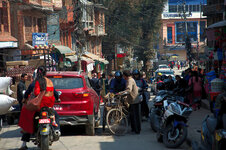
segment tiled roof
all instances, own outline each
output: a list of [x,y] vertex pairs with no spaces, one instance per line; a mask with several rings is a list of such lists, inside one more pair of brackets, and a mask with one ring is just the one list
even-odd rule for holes
[[3,42],[12,41],[19,41],[14,37],[12,36],[8,33],[0,33],[0,41],[5,41]]

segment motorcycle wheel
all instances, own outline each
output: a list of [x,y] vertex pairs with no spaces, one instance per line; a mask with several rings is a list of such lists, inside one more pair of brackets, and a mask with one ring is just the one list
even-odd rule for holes
[[40,149],[43,150],[49,150],[49,135],[41,135],[41,137],[40,141],[41,141],[40,145]]
[[163,134],[163,142],[166,147],[171,148],[176,148],[180,146],[186,139],[187,137],[187,127],[186,127],[182,125],[178,125],[174,132],[172,134],[172,127],[173,129],[172,125],[168,125],[164,131]]
[[158,142],[162,143],[163,141],[163,137],[160,133],[160,131],[157,131],[156,136]]
[[160,123],[159,125],[159,118],[157,114],[156,116],[156,110],[152,109],[150,115],[150,123],[151,129],[155,132],[157,132],[159,128]]

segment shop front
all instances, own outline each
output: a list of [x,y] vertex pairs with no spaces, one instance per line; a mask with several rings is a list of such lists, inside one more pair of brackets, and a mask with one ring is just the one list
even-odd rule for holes
[[100,57],[94,54],[90,53],[86,53],[84,54],[83,55],[83,56],[93,60],[94,61],[96,62],[94,64],[94,68],[93,72],[100,73],[106,72],[104,71],[107,70],[107,64],[109,64],[109,62],[103,58]]

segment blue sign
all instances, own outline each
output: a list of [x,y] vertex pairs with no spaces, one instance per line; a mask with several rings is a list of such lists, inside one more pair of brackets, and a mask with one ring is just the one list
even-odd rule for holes
[[40,46],[48,45],[48,33],[32,33],[32,46],[36,46],[35,45],[39,46],[42,45]]

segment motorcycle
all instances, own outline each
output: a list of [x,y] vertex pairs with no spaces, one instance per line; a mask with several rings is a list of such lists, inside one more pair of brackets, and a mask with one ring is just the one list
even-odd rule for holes
[[216,129],[218,122],[217,118],[216,117],[207,115],[203,121],[201,129],[201,146],[197,144],[199,143],[196,141],[189,142],[189,145],[193,147],[191,148],[194,150],[221,150],[225,149],[226,145],[226,114],[224,114],[222,118],[223,128],[221,129]]
[[44,108],[41,108],[39,115],[35,117],[35,119],[37,122],[37,130],[34,135],[34,139],[32,140],[36,146],[37,144],[38,146],[42,150],[49,150],[49,146],[51,146],[54,141],[58,141],[60,136],[60,131],[55,129],[52,124],[53,119],[50,108],[46,107],[42,107]]
[[153,131],[156,132],[157,132],[160,126],[160,123],[161,117],[164,111],[163,105],[163,101],[167,99],[172,99],[170,100],[174,101],[178,100],[183,102],[184,100],[184,98],[180,96],[174,96],[177,95],[177,92],[173,91],[161,90],[153,100],[153,105],[150,110],[150,125]]
[[192,111],[192,108],[187,104],[178,100],[179,101],[164,100],[163,104],[164,110],[163,116],[161,118],[160,127],[157,133],[157,139],[159,142],[163,141],[164,145],[169,148],[176,148],[178,147],[186,140],[187,136],[187,128],[188,126],[186,124],[188,120],[188,118]]

